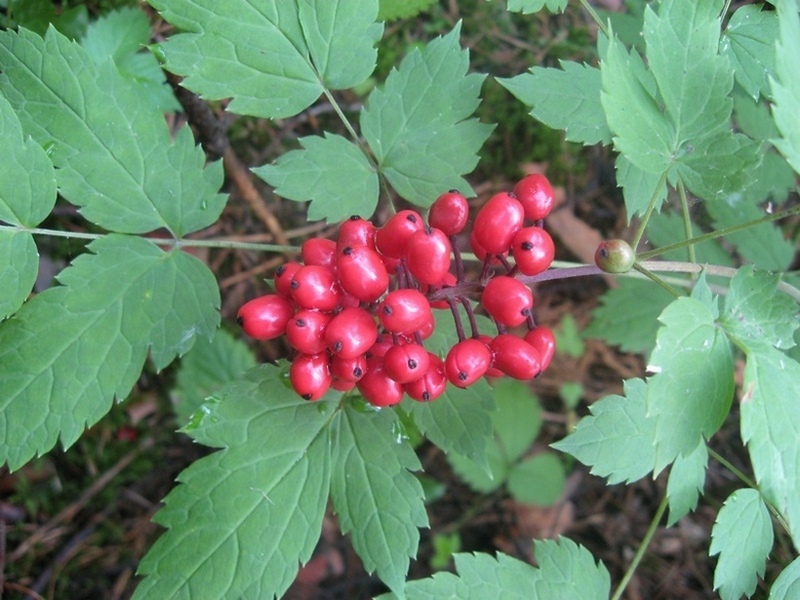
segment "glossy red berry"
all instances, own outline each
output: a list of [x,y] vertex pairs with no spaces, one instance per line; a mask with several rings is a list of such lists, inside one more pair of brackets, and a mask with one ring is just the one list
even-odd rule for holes
[[461,193],[456,190],[450,190],[450,191],[440,195],[430,207],[428,215],[428,222],[430,226],[439,229],[444,232],[446,236],[452,236],[458,234],[463,230],[467,223],[469,215],[469,207],[466,199]]
[[543,272],[549,268],[555,256],[555,247],[551,236],[543,229],[539,227],[526,227],[519,230],[512,239],[512,252],[519,271],[526,275],[536,275]]
[[385,407],[397,404],[402,400],[404,392],[403,385],[391,379],[386,373],[384,367],[383,359],[376,357],[368,359],[367,371],[364,375],[356,384],[359,391],[368,403],[378,407]]
[[489,200],[477,213],[473,228],[473,232],[476,242],[490,254],[501,254],[510,248],[513,236],[523,225],[525,216],[523,207],[513,195],[506,192],[502,192],[492,196]]
[[367,367],[367,360],[366,355],[362,354],[352,358],[345,358],[334,355],[331,359],[330,367],[333,377],[345,381],[357,382],[366,373]]
[[527,332],[523,339],[536,349],[539,353],[541,361],[541,370],[544,371],[549,365],[554,355],[556,347],[556,341],[555,336],[552,330],[545,326],[537,326]]
[[[486,377],[503,377],[504,373],[499,369],[492,364],[485,374]],[[481,334],[477,338],[489,347],[493,339],[491,335]]]
[[412,289],[398,289],[388,293],[378,308],[378,318],[385,329],[390,332],[400,334],[411,334],[418,330],[432,318],[430,305],[426,297],[419,291]]
[[332,377],[330,387],[335,390],[345,392],[352,390],[356,385],[356,381],[349,381],[341,379],[336,377]]
[[277,338],[285,333],[287,324],[294,314],[293,305],[285,298],[276,294],[268,294],[248,301],[240,308],[237,314],[237,321],[247,335],[256,339],[265,340]]
[[342,296],[342,292],[335,274],[331,269],[317,265],[303,266],[297,270],[292,279],[290,286],[293,300],[302,308],[309,309],[316,309],[322,311],[330,311],[336,308]]
[[507,276],[496,276],[487,283],[482,293],[481,300],[484,307],[491,317],[501,324],[511,327],[519,325],[525,322],[533,306],[533,296],[531,290],[517,279]]
[[543,219],[550,213],[554,205],[554,193],[550,183],[546,177],[540,174],[531,174],[520,180],[515,186],[513,191],[515,195],[524,208],[525,217],[530,220],[535,221]]
[[427,227],[422,230],[416,232],[409,239],[406,252],[406,259],[409,272],[420,282],[424,284],[433,285],[441,283],[449,271],[451,263],[451,244],[444,232],[435,228]]
[[329,368],[329,358],[327,352],[313,355],[300,354],[295,358],[290,367],[289,376],[293,389],[304,399],[312,401],[320,399],[330,387],[332,380]]
[[333,269],[335,265],[336,257],[336,242],[329,239],[316,237],[310,238],[303,242],[301,249],[301,255],[304,265],[315,265],[327,267]]
[[298,262],[290,261],[281,265],[275,270],[273,280],[275,289],[278,294],[288,299],[292,300],[292,295],[290,287],[293,276],[303,265]]
[[[470,235],[469,240],[470,246],[477,259],[480,261],[484,261],[489,254],[485,248],[480,244],[475,236],[474,228]],[[500,261],[496,258],[496,255],[492,254],[493,258],[490,260],[490,264],[499,264]],[[509,253],[505,251],[499,254],[504,257]]]
[[429,352],[429,365],[427,371],[419,378],[404,385],[405,392],[414,400],[424,402],[431,401],[437,398],[445,391],[447,384],[444,362],[435,354]]
[[381,227],[376,230],[375,240],[377,249],[386,256],[394,258],[401,258],[405,256],[408,239],[417,231],[422,230],[425,224],[421,216],[414,210],[401,210],[395,214]]
[[351,245],[340,249],[337,254],[337,271],[341,286],[344,291],[361,301],[368,302],[376,300],[386,292],[389,282],[389,275],[379,253],[366,245]]
[[302,354],[316,354],[324,351],[328,347],[324,337],[326,328],[332,317],[328,314],[313,310],[304,309],[297,312],[287,323],[285,335],[290,345]]
[[490,349],[481,340],[470,338],[453,345],[445,359],[445,372],[447,379],[457,387],[466,388],[483,376],[492,365],[492,357]]
[[428,352],[422,345],[414,343],[397,344],[388,349],[384,357],[384,369],[387,375],[399,383],[408,383],[422,376],[428,369],[430,361]]
[[541,357],[538,351],[530,344],[523,339],[510,334],[500,334],[493,339],[490,345],[493,355],[493,365],[505,374],[515,379],[526,380],[535,377],[541,370]]
[[343,310],[331,319],[325,331],[325,340],[330,351],[335,355],[346,359],[354,358],[367,352],[373,345],[377,339],[378,335],[377,325],[372,315],[361,308],[348,308]]
[[360,245],[365,245],[375,250],[375,237],[376,227],[369,221],[355,214],[341,224],[336,242],[339,249],[349,246]]
[[366,357],[369,359],[374,357],[383,358],[390,347],[391,348],[394,344],[392,335],[388,333],[381,333],[374,344],[369,349],[366,353]]

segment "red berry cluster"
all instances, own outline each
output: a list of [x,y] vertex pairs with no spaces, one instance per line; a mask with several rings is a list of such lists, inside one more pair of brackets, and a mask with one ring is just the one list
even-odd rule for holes
[[[464,389],[485,375],[529,379],[541,373],[549,363],[556,347],[552,330],[535,324],[532,316],[533,298],[530,288],[514,276],[533,275],[546,271],[554,257],[554,243],[541,224],[553,205],[553,190],[544,175],[530,175],[519,181],[512,192],[497,193],[477,213],[470,239],[471,250],[485,263],[478,281],[467,281],[456,239],[468,223],[469,208],[465,197],[455,190],[442,194],[430,207],[427,222],[414,210],[402,210],[391,217],[381,228],[355,215],[341,225],[336,240],[315,237],[302,244],[300,261],[284,263],[274,274],[274,292],[251,300],[241,307],[236,318],[246,334],[261,341],[285,336],[295,353],[288,376],[295,391],[307,400],[318,400],[330,388],[345,391],[356,387],[368,402],[380,407],[398,404],[405,394],[418,401],[430,401],[442,394],[449,382]],[[459,337],[444,359],[426,349],[423,342],[434,330],[433,308],[451,310]],[[494,337],[479,333],[470,298],[479,293],[482,306],[495,323],[499,332]],[[470,321],[472,337],[465,336],[458,307],[462,305]],[[520,336],[509,333],[507,329],[527,324],[527,332]]]

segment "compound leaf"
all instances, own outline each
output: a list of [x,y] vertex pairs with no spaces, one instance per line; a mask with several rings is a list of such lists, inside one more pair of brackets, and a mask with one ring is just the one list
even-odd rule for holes
[[729,21],[720,41],[720,53],[728,58],[733,67],[736,80],[749,95],[756,101],[761,94],[769,95],[769,78],[774,75],[775,55],[774,42],[778,35],[778,21],[776,13],[772,11],[763,11],[757,5],[745,5],[736,10]]
[[166,366],[175,356],[189,351],[196,335],[211,336],[219,321],[219,294],[214,275],[201,263],[186,253],[175,251],[166,253],[145,239],[111,235],[89,244],[90,253],[81,256],[58,276],[62,286],[49,289],[24,304],[14,317],[0,326],[0,459],[16,470],[35,455],[49,451],[60,437],[63,447],[73,444],[87,426],[92,425],[108,412],[114,399],[124,399],[138,378],[149,351],[157,370]]
[[792,600],[800,596],[800,558],[796,558],[782,571],[773,584],[770,591],[770,595],[768,600]]
[[707,447],[704,441],[701,441],[695,450],[688,455],[679,455],[675,460],[671,468],[667,485],[667,493],[669,508],[668,526],[671,526],[688,513],[696,508],[699,496],[704,486],[708,455]]
[[287,117],[297,114],[313,104],[326,89],[342,89],[361,84],[373,71],[377,56],[375,45],[383,30],[382,25],[375,22],[379,6],[378,0],[300,0],[296,2],[267,2],[253,3],[243,0],[225,2],[178,0],[152,0],[152,4],[166,20],[185,32],[174,36],[160,46],[168,69],[185,77],[183,85],[211,100],[233,97],[228,109],[236,113],[271,118]]
[[459,42],[460,24],[448,34],[430,41],[423,50],[414,49],[403,60],[398,68],[390,73],[382,89],[377,87],[369,96],[360,119],[362,131],[378,161],[380,170],[400,196],[419,206],[429,206],[443,190],[456,188],[472,194],[471,186],[460,176],[473,170],[478,160],[477,152],[494,127],[470,117],[480,103],[479,92],[484,76],[475,73],[467,74],[469,65],[468,51],[461,48]]
[[42,145],[50,146],[60,194],[80,207],[83,215],[104,228],[123,233],[142,233],[165,227],[178,237],[205,227],[217,219],[225,203],[225,196],[216,193],[223,181],[222,165],[218,162],[204,168],[205,158],[203,150],[195,146],[189,127],[182,127],[173,141],[163,116],[140,98],[136,88],[121,76],[111,60],[96,66],[87,51],[51,28],[44,39],[26,30],[0,32],[0,62],[5,66],[0,82],[0,87],[19,114],[25,131]]
[[642,216],[646,213],[652,197],[657,195],[656,206],[660,207],[667,195],[667,187],[660,174],[648,172],[635,165],[623,154],[619,154],[615,162],[617,185],[622,188],[628,220],[629,223],[637,214]]
[[512,466],[508,478],[508,490],[516,501],[543,506],[549,506],[555,504],[564,492],[565,481],[566,477],[563,464],[560,459],[550,452],[541,452]]
[[507,10],[513,12],[520,12],[523,14],[529,14],[537,12],[545,8],[554,13],[558,12],[562,12],[567,8],[568,0],[507,0]]
[[570,61],[560,61],[562,69],[535,67],[531,68],[530,72],[507,79],[498,79],[499,83],[525,104],[531,108],[530,115],[550,127],[557,129],[563,129],[567,140],[590,145],[601,142],[605,145],[611,143],[611,133],[606,123],[605,115],[600,104],[601,79],[600,70],[591,66]]
[[720,590],[720,595],[723,600],[738,600],[743,595],[750,597],[755,590],[758,576],[763,578],[767,559],[773,544],[773,530],[769,512],[757,490],[749,489],[738,489],[730,495],[719,512],[712,530],[712,540],[709,552],[710,557],[719,554],[719,558],[714,575],[714,590]]
[[663,325],[657,335],[656,347],[651,355],[649,369],[657,374],[648,380],[647,391],[648,416],[655,420],[656,474],[680,455],[687,456],[695,450],[702,438],[707,439],[718,430],[728,413],[732,400],[734,388],[732,351],[728,340],[715,321],[715,303],[708,304],[693,297],[682,297],[670,304],[658,319]]
[[37,248],[31,234],[23,231],[0,230],[0,280],[2,284],[0,291],[0,321],[17,311],[29,295],[37,277],[39,260]]
[[329,492],[331,464],[330,418],[341,395],[333,393],[314,404],[302,400],[284,384],[286,365],[261,365],[219,391],[187,431],[198,442],[222,449],[195,462],[178,476],[179,485],[171,491],[153,520],[167,528],[141,562],[138,573],[145,576],[133,598],[279,598],[294,580],[300,564],[309,560],[320,534]]
[[367,219],[374,213],[378,201],[379,185],[377,174],[363,153],[344,137],[326,132],[325,137],[306,137],[299,139],[302,149],[288,152],[280,156],[275,163],[252,169],[256,174],[274,187],[276,194],[297,201],[312,200],[307,216],[309,220],[327,219],[330,223],[340,221],[352,215],[359,215]]
[[777,10],[780,33],[776,50],[775,77],[772,81],[772,91],[774,102],[772,110],[774,120],[782,136],[773,142],[796,172],[800,174],[800,123],[796,117],[800,112],[800,78],[796,77],[800,69],[800,18],[796,8],[790,7],[790,1],[777,2]]
[[492,414],[492,419],[497,438],[508,461],[514,461],[518,459],[529,449],[539,432],[542,424],[541,409],[538,399],[532,394],[529,386],[522,382],[504,378],[493,384],[494,394],[497,407]]
[[411,472],[422,468],[407,438],[397,436],[399,421],[395,411],[373,411],[349,402],[335,417],[332,427],[334,432],[331,495],[342,533],[351,532],[354,547],[368,572],[375,572],[392,590],[402,591],[411,558],[416,556],[419,540],[418,527],[426,527],[428,523],[421,483]]
[[564,537],[554,540],[535,540],[534,545],[534,555],[539,566],[540,577],[534,582],[532,597],[538,600],[557,598],[565,600],[605,600],[610,595],[610,575],[602,562],[597,562],[587,549]]
[[591,468],[591,474],[609,478],[609,485],[624,481],[630,483],[643,477],[653,470],[655,463],[655,421],[646,415],[646,393],[647,385],[641,378],[624,381],[624,396],[609,395],[590,405],[591,415],[584,417],[571,434],[550,446],[574,457]]
[[747,446],[760,490],[767,500],[784,515],[795,545],[800,547],[800,447],[796,442],[800,433],[800,412],[795,404],[800,396],[800,364],[774,348],[765,344],[760,346],[751,346],[748,351],[743,384],[744,396],[741,401],[741,437]]

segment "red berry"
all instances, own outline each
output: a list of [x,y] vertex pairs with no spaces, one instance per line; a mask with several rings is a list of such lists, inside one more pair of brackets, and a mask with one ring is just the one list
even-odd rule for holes
[[336,250],[336,242],[329,239],[316,237],[308,239],[301,245],[301,257],[305,265],[315,265],[327,267],[333,269],[335,264]]
[[367,356],[363,354],[356,357],[350,358],[345,358],[334,355],[331,359],[330,367],[332,375],[336,378],[345,381],[357,382],[366,373],[367,367]]
[[452,190],[439,196],[430,207],[428,215],[429,226],[442,230],[446,236],[452,236],[460,233],[467,224],[469,213],[469,207],[466,199],[461,193],[456,190]]
[[347,359],[356,357],[365,353],[373,346],[378,336],[378,330],[373,315],[360,308],[346,308],[331,319],[325,331],[325,340],[330,351],[335,355]]
[[414,343],[407,344],[397,344],[388,349],[384,357],[384,369],[388,376],[399,383],[408,383],[422,376],[428,369],[430,361],[428,351],[421,345]]
[[487,283],[482,293],[481,302],[486,310],[498,323],[511,327],[519,325],[525,322],[533,306],[533,296],[531,290],[517,279],[509,276],[496,276]]
[[447,384],[444,362],[435,354],[429,352],[429,366],[427,371],[419,378],[404,385],[404,390],[412,399],[425,402],[433,400],[440,396],[445,391]]
[[290,287],[293,276],[303,265],[298,262],[291,261],[280,265],[275,271],[273,279],[275,289],[278,294],[288,299],[292,300],[292,295]]
[[472,384],[485,374],[492,364],[492,356],[488,346],[478,339],[470,338],[453,345],[445,359],[445,371],[447,379],[457,387],[464,388]]
[[305,354],[316,354],[324,351],[327,347],[324,336],[326,328],[332,317],[328,314],[313,310],[304,309],[297,312],[287,324],[285,333],[288,341],[299,352]]
[[531,174],[520,180],[515,186],[513,191],[518,200],[524,208],[525,217],[530,220],[535,221],[543,219],[549,214],[553,207],[554,203],[554,195],[553,190],[547,178],[540,174]]
[[292,279],[290,286],[293,300],[302,308],[329,311],[335,309],[341,299],[342,293],[335,273],[330,269],[317,265],[303,266],[297,270]]
[[336,377],[332,377],[331,383],[330,387],[335,390],[343,392],[346,392],[353,389],[356,385],[356,381],[347,381]]
[[365,245],[375,250],[375,236],[376,228],[371,222],[360,217],[355,215],[342,223],[339,229],[336,245],[341,249],[347,246],[360,245]]
[[376,341],[369,349],[366,354],[367,359],[375,357],[383,358],[390,347],[391,348],[394,344],[392,335],[387,333],[381,333]]
[[359,391],[367,402],[375,406],[380,407],[392,406],[399,403],[402,399],[404,393],[403,386],[390,378],[385,372],[384,367],[383,359],[376,357],[368,359],[367,371],[364,375],[356,384]]
[[304,399],[312,401],[320,399],[330,387],[332,380],[329,369],[329,358],[326,352],[313,355],[300,354],[293,360],[289,373],[290,381],[294,390]]
[[536,349],[539,353],[541,360],[541,370],[544,371],[549,365],[554,355],[556,347],[556,342],[554,334],[550,328],[543,326],[537,326],[527,332],[523,339]]
[[538,351],[530,344],[523,339],[510,334],[500,334],[493,339],[490,345],[493,354],[494,366],[510,377],[522,380],[530,379],[541,372],[541,357]]
[[[499,369],[493,365],[492,365],[485,374],[486,377],[501,377],[505,374]],[[478,339],[488,346],[490,347],[491,343],[493,339],[491,336],[484,334],[480,334],[477,339]]]
[[406,252],[406,258],[408,269],[417,280],[424,284],[433,285],[441,283],[449,271],[451,262],[451,247],[449,239],[441,230],[429,227],[412,234],[408,242]]
[[478,211],[473,228],[473,233],[478,244],[490,254],[501,254],[510,248],[513,236],[523,225],[525,216],[523,207],[514,196],[506,192],[502,192],[492,196],[486,204]]
[[555,254],[555,248],[551,236],[543,229],[539,227],[526,227],[517,231],[512,240],[512,250],[516,264],[521,272],[526,275],[536,275],[548,269],[553,261]]
[[337,254],[337,270],[341,286],[346,292],[361,301],[368,302],[376,300],[386,292],[389,282],[389,275],[380,255],[376,251],[365,245],[353,245],[342,248]]
[[[470,234],[469,240],[470,246],[477,259],[480,261],[484,261],[489,254],[485,248],[478,242],[474,230]],[[490,260],[490,264],[497,264],[500,262],[493,253],[492,256],[494,257]],[[506,256],[507,254],[507,250],[500,254]]]
[[261,340],[267,340],[276,338],[284,334],[287,324],[294,314],[294,309],[291,303],[285,298],[276,294],[268,294],[248,301],[240,308],[237,314],[237,322],[248,336]]
[[412,289],[398,289],[388,293],[378,308],[378,318],[385,329],[390,332],[400,334],[411,334],[420,329],[428,320],[432,318],[430,305],[426,297],[419,291]]
[[418,213],[412,210],[402,210],[394,215],[381,227],[377,229],[375,239],[377,249],[384,255],[394,258],[401,258],[405,256],[406,248],[409,238],[417,231],[423,229],[424,221]]

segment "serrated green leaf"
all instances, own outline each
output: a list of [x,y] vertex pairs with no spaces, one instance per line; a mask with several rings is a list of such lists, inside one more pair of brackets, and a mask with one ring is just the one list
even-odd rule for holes
[[701,492],[704,486],[708,455],[707,447],[704,441],[701,441],[695,450],[688,455],[679,455],[675,460],[671,468],[667,485],[667,494],[669,506],[669,513],[667,526],[671,526],[684,516],[695,509]]
[[753,345],[748,351],[743,384],[744,396],[741,401],[741,437],[747,446],[760,490],[767,500],[783,514],[795,545],[800,547],[800,447],[796,442],[800,433],[800,413],[797,409],[797,400],[800,396],[800,364],[768,345],[758,346]]
[[739,489],[729,496],[720,510],[712,530],[712,539],[709,551],[709,556],[720,555],[714,574],[714,589],[719,590],[722,600],[738,600],[743,595],[750,597],[756,589],[757,577],[763,577],[767,559],[773,544],[773,531],[769,512],[757,490],[749,489]]
[[761,97],[757,102],[740,88],[735,87],[732,92],[734,110],[733,115],[740,130],[751,138],[762,141],[767,141],[777,136],[778,131],[771,114],[769,106],[765,98]]
[[333,422],[333,467],[331,479],[331,495],[342,533],[351,533],[354,547],[368,572],[376,572],[380,579],[396,592],[402,591],[409,565],[409,558],[416,557],[419,541],[418,527],[428,527],[428,521],[420,482],[411,472],[421,470],[420,462],[409,443],[403,438],[397,439],[398,417],[392,410],[363,413],[346,404],[344,410],[338,412]]
[[523,14],[529,14],[537,12],[545,8],[554,13],[558,12],[562,12],[567,8],[568,0],[507,0],[507,10],[513,12],[520,12]]
[[772,11],[762,11],[760,6],[746,5],[736,10],[729,21],[720,41],[720,53],[728,58],[733,67],[736,80],[755,101],[762,94],[769,94],[769,78],[774,74],[775,54],[774,42],[778,33],[778,21],[776,13]]
[[800,596],[800,558],[796,558],[783,570],[774,582],[771,588],[768,600],[793,600]]
[[30,294],[37,277],[39,260],[37,248],[31,234],[21,231],[0,230],[0,280],[2,284],[0,291],[0,322],[17,311]]
[[376,43],[382,34],[383,26],[375,22],[379,6],[378,0],[303,0],[299,2],[263,2],[255,5],[245,0],[218,2],[211,0],[151,0],[152,4],[164,18],[185,33],[172,36],[162,47],[168,69],[185,77],[182,84],[209,100],[233,98],[227,109],[237,113],[270,118],[288,117],[299,113],[315,102],[325,89],[343,89],[359,85],[373,72],[377,56]]
[[461,455],[454,453],[448,453],[446,457],[456,475],[474,491],[484,494],[488,494],[502,486],[505,482],[509,474],[510,464],[496,440],[491,439],[486,443],[485,454],[485,465],[479,465]]
[[610,594],[610,576],[602,562],[596,561],[587,549],[566,538],[562,537],[556,540],[535,540],[534,545],[534,555],[539,567],[540,577],[534,582],[532,597],[537,600],[547,600],[557,598],[561,600],[605,600]]
[[389,21],[413,17],[427,10],[434,4],[436,0],[380,0],[380,8],[378,16],[378,20],[385,21]]
[[800,112],[800,79],[796,76],[800,69],[800,18],[796,8],[792,9],[788,0],[777,3],[777,10],[780,33],[776,49],[775,77],[771,81],[773,101],[772,114],[781,136],[773,142],[796,172],[800,174],[800,123],[796,117]]
[[149,351],[157,370],[163,368],[178,355],[189,351],[196,335],[211,336],[219,321],[219,294],[214,275],[198,260],[178,250],[167,254],[146,240],[113,235],[96,240],[88,247],[91,253],[82,255],[58,277],[63,286],[48,289],[23,305],[14,317],[0,327],[0,459],[16,470],[35,455],[50,450],[59,438],[65,448],[74,443],[86,427],[93,424],[109,411],[114,399],[124,399],[136,381]]
[[[8,5],[13,17],[10,21],[10,28],[17,26],[29,29],[43,35],[50,24],[66,35],[72,39],[80,37],[87,27],[88,19],[87,7],[83,4],[67,8],[61,7],[57,12],[56,5],[49,0],[9,0]],[[3,3],[4,8],[7,3]]]
[[234,337],[224,329],[218,329],[210,340],[205,338],[199,338],[190,351],[182,359],[176,374],[176,384],[171,396],[176,411],[178,422],[182,424],[188,423],[191,416],[213,392],[256,365],[255,357],[249,348],[239,339]]
[[362,131],[378,161],[380,170],[400,196],[419,206],[428,206],[445,190],[455,188],[472,195],[472,189],[461,176],[473,170],[478,160],[477,152],[493,128],[471,117],[480,102],[479,94],[484,75],[469,72],[469,52],[459,46],[460,24],[451,32],[428,43],[423,50],[414,49],[403,60],[398,68],[390,73],[383,88],[377,88],[370,94],[360,118]]
[[167,528],[139,565],[139,574],[145,576],[133,598],[279,598],[294,580],[300,563],[308,562],[318,541],[328,497],[331,467],[330,419],[341,395],[333,393],[314,404],[301,399],[282,384],[283,369],[272,365],[261,365],[218,392],[217,400],[205,406],[206,415],[190,433],[198,442],[223,449],[196,462],[178,476],[179,485],[171,491],[154,520]]
[[556,346],[560,351],[569,356],[576,358],[583,356],[585,349],[585,345],[581,337],[575,318],[570,314],[566,314],[555,332],[556,338]]
[[508,489],[514,499],[520,502],[545,506],[550,506],[559,500],[564,492],[565,474],[563,463],[553,454],[548,452],[542,452],[512,466],[508,478]]
[[514,462],[528,450],[538,434],[542,424],[541,409],[538,399],[533,395],[529,386],[522,382],[504,378],[493,384],[496,409],[492,414],[492,421],[497,438],[507,462]]
[[652,198],[657,192],[656,207],[660,208],[667,195],[667,187],[659,174],[650,173],[631,163],[624,154],[619,154],[615,162],[617,185],[622,188],[626,209],[627,218],[629,223],[637,215],[644,215],[647,211],[649,205]]
[[302,149],[288,152],[279,157],[275,163],[254,168],[253,172],[275,188],[275,194],[297,201],[312,200],[307,216],[309,220],[325,219],[330,222],[342,221],[352,215],[358,215],[367,218],[371,217],[377,205],[379,192],[379,182],[376,172],[361,150],[344,137],[326,132],[324,137],[313,136],[299,139]]
[[622,351],[634,353],[648,353],[654,348],[658,327],[657,316],[675,299],[672,295],[659,286],[654,286],[652,282],[629,278],[620,278],[617,286],[605,292],[599,299],[600,305],[593,310],[591,323],[583,332],[584,337],[604,339],[609,344],[619,346]]
[[756,205],[769,201],[768,206],[773,207],[786,201],[790,192],[795,189],[795,173],[784,157],[772,147],[764,152],[761,162],[752,173],[754,179],[743,192],[744,199],[752,205]]
[[591,66],[570,61],[560,61],[561,69],[536,67],[531,68],[530,72],[506,79],[501,78],[497,81],[522,102],[532,108],[530,115],[551,128],[563,129],[567,140],[590,145],[600,142],[607,146],[611,141],[611,133],[606,123],[605,115],[600,104],[601,81],[600,70]]
[[591,467],[591,474],[608,478],[610,485],[624,481],[630,483],[642,478],[653,470],[655,463],[655,421],[646,416],[646,383],[638,378],[624,381],[624,396],[609,395],[590,405],[591,415],[582,418],[573,432],[565,438],[550,446],[571,455],[584,464]]
[[6,66],[0,79],[0,87],[19,114],[25,131],[41,144],[52,145],[52,157],[61,196],[80,207],[83,215],[104,228],[124,233],[142,233],[164,227],[181,236],[209,225],[217,219],[225,203],[225,197],[217,192],[223,181],[222,165],[218,162],[204,168],[205,157],[201,148],[195,147],[189,127],[180,128],[173,143],[163,116],[141,100],[133,87],[121,77],[111,60],[95,66],[85,49],[50,28],[44,39],[26,30],[0,32],[0,62]]
[[730,282],[729,292],[725,299],[723,312],[720,321],[726,332],[746,346],[767,344],[785,350],[794,346],[794,333],[800,326],[800,311],[797,304],[789,297],[775,290],[781,277],[762,272],[754,272],[753,267],[744,267],[739,269]]

